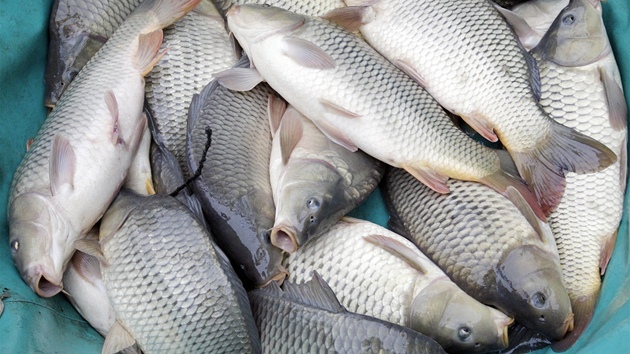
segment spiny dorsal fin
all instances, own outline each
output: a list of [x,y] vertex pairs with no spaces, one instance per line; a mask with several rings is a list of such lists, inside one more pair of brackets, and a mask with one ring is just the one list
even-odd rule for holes
[[102,354],[111,354],[116,353],[133,345],[136,341],[128,331],[116,320],[109,330],[106,337],[103,345]]
[[66,138],[58,134],[54,137],[51,149],[49,172],[50,176],[51,193],[54,196],[61,193],[65,190],[73,191],[73,182],[75,171],[76,158],[72,147]]
[[309,306],[329,311],[335,313],[345,312],[346,310],[339,302],[336,296],[332,290],[316,271],[314,271],[311,280],[302,284],[297,284],[289,282],[284,282],[284,291],[283,298]]
[[291,154],[295,147],[302,137],[303,133],[303,127],[299,112],[296,111],[293,107],[289,107],[283,115],[280,127],[280,145],[283,164],[286,165]]
[[391,237],[380,235],[370,235],[364,237],[364,240],[381,248],[402,259],[412,267],[423,274],[428,274],[427,269],[420,263],[423,261],[411,248],[399,241]]

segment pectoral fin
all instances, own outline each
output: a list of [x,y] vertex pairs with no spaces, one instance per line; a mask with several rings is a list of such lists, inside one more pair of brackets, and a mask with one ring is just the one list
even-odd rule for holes
[[284,114],[280,127],[280,144],[283,164],[286,165],[291,154],[295,147],[302,137],[303,131],[302,123],[298,113],[294,108],[290,107]]
[[275,95],[270,95],[268,99],[267,114],[270,126],[272,137],[275,135],[279,127],[284,113],[287,107],[285,101]]
[[256,68],[232,68],[221,72],[213,74],[220,84],[231,90],[238,91],[248,91],[252,89],[257,85],[264,80]]
[[336,63],[332,57],[318,46],[311,42],[303,39],[292,37],[284,37],[285,47],[284,54],[291,58],[298,64],[305,67],[315,69],[332,69],[336,67]]
[[606,96],[608,105],[610,123],[612,128],[618,131],[626,129],[627,125],[627,107],[623,91],[619,85],[609,73],[605,69],[600,67],[599,70],[601,80],[604,86]]
[[318,122],[313,121],[313,122],[323,134],[327,136],[330,140],[344,147],[350,151],[354,152],[358,150],[357,146],[348,138],[340,131],[335,127],[324,121],[319,120]]

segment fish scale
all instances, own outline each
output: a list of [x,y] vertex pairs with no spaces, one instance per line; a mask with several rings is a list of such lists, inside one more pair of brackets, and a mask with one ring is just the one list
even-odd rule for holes
[[252,4],[259,4],[279,7],[296,13],[312,16],[321,16],[334,9],[346,6],[343,0],[212,0],[224,17],[228,9],[233,5]]
[[173,153],[183,171],[187,171],[187,162],[185,153],[187,113],[193,94],[197,93],[213,79],[212,74],[229,68],[235,64],[237,59],[228,37],[223,19],[206,11],[202,13],[199,7],[176,23],[164,30],[163,50],[168,48],[168,56],[154,67],[152,71],[146,76],[146,84],[145,88],[147,101],[156,122],[157,129],[163,138],[166,147]]
[[[104,217],[101,232],[103,253],[108,265],[102,265],[103,278],[118,321],[129,331],[145,353],[178,352],[260,352],[259,343],[244,289],[228,261],[209,240],[209,234],[188,210],[174,198],[167,196],[138,197],[126,193],[117,199]],[[123,224],[112,233],[108,233],[121,214],[129,213]],[[131,209],[122,203],[134,198],[134,204]]]

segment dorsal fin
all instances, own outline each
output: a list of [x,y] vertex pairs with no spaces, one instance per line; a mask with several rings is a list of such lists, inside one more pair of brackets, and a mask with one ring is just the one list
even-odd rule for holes
[[311,280],[302,284],[297,284],[289,282],[284,282],[284,291],[283,298],[312,307],[321,309],[335,313],[345,312],[346,310],[340,303],[332,290],[316,271],[314,271]]
[[377,246],[380,247],[394,255],[402,259],[412,267],[423,274],[427,274],[428,272],[426,268],[421,263],[422,259],[411,248],[399,241],[391,237],[380,235],[370,235],[364,237],[364,240]]
[[299,112],[292,107],[289,107],[283,115],[279,134],[281,151],[283,164],[286,165],[291,154],[295,147],[302,137],[303,133],[303,127]]

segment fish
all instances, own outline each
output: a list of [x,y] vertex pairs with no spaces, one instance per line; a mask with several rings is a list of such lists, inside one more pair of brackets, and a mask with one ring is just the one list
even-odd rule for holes
[[222,85],[235,90],[248,90],[263,79],[289,103],[308,118],[330,139],[351,151],[361,150],[379,160],[392,166],[404,168],[433,189],[441,193],[449,192],[446,182],[450,178],[480,181],[503,193],[509,185],[517,188],[538,212],[539,217],[544,218],[541,208],[520,178],[505,171],[501,164],[501,158],[495,151],[478,144],[457,128],[439,105],[424,89],[358,37],[325,19],[303,16],[278,8],[253,5],[234,5],[227,15],[229,28],[253,63],[253,69],[231,69],[215,75]]
[[387,229],[367,221],[345,217],[323,235],[301,248],[286,259],[284,264],[290,275],[288,280],[294,283],[303,283],[316,273],[327,279],[329,284],[343,306],[350,311],[377,318],[411,328],[434,339],[448,352],[486,353],[507,348],[508,327],[514,320],[496,309],[483,305],[465,293],[452,282],[441,269],[430,260],[411,242]]
[[572,346],[586,328],[592,318],[601,285],[601,279],[613,251],[622,215],[627,172],[627,105],[623,92],[618,69],[599,10],[586,0],[573,0],[558,16],[541,42],[532,52],[540,67],[542,95],[540,103],[544,110],[555,120],[605,144],[621,158],[616,163],[597,173],[580,175],[570,173],[566,175],[567,186],[559,206],[549,217],[549,223],[557,243],[564,279],[575,316],[575,329],[561,341],[553,344],[554,351],[563,351]]
[[279,7],[292,12],[309,16],[321,16],[326,14],[335,9],[341,8],[346,6],[343,0],[319,0],[315,1],[311,0],[212,0],[223,17],[225,18],[227,13],[232,6],[236,5],[251,4],[255,4]]
[[538,104],[540,93],[539,77],[535,62],[520,44],[512,29],[492,3],[486,0],[470,0],[445,3],[439,0],[405,1],[346,0],[347,5],[367,5],[355,7],[353,22],[345,20],[350,16],[345,12],[338,22],[351,22],[346,26],[360,25],[360,31],[366,41],[428,91],[444,108],[461,117],[484,137],[493,142],[500,140],[509,152],[521,176],[527,184],[547,216],[557,207],[564,191],[564,172],[590,173],[602,170],[615,162],[618,156],[603,144],[551,119]]
[[368,316],[362,315],[347,311],[339,302],[334,293],[325,281],[315,272],[311,280],[300,285],[285,281],[283,290],[276,283],[272,283],[267,287],[250,291],[248,295],[261,338],[264,353],[330,352],[351,353],[446,353],[435,341],[413,330]]
[[210,0],[202,0],[198,6],[179,21],[165,29],[162,50],[168,49],[168,57],[156,64],[147,76],[145,89],[148,105],[165,146],[176,158],[182,171],[189,174],[185,151],[187,118],[188,109],[193,95],[200,92],[212,79],[212,74],[232,67],[237,61],[237,56],[234,51],[225,28],[225,23]]
[[245,289],[225,255],[211,240],[209,232],[184,205],[172,197],[163,195],[141,196],[123,188],[101,220],[98,244],[82,243],[81,247],[99,258],[103,280],[117,320],[107,333],[102,353],[114,353],[136,343],[144,353],[183,352],[243,352],[260,353],[260,343]]
[[[155,189],[152,178],[152,169],[150,159],[151,140],[152,142],[151,134],[147,126],[146,126],[137,151],[127,173],[123,186],[134,191],[139,194],[146,195],[150,195],[155,194]],[[146,117],[146,109],[144,113]]]
[[531,2],[532,0],[494,0],[492,1],[502,7],[506,8],[510,8],[518,5],[525,2]]
[[54,107],[63,93],[78,73],[94,54],[98,51],[130,13],[140,4],[141,0],[87,0],[83,1],[69,0],[56,0],[53,5],[49,23],[49,44],[45,75],[45,105],[50,108]]
[[[196,171],[201,167],[201,175],[192,182],[192,189],[201,202],[203,210],[217,243],[234,263],[236,270],[250,281],[245,286],[263,286],[272,281],[283,281],[287,272],[281,267],[282,250],[271,244],[269,235],[274,223],[275,210],[269,175],[269,164],[272,144],[267,112],[269,97],[277,94],[263,83],[250,92],[235,92],[221,86],[215,79],[199,93],[194,95],[189,112],[187,132],[187,156],[190,171]],[[212,140],[205,163],[201,166],[201,160],[207,144],[207,129],[211,130]],[[249,67],[249,59],[244,55],[236,67]]]
[[288,253],[293,253],[300,247],[329,229],[343,216],[363,202],[377,186],[384,173],[384,164],[361,151],[352,152],[329,140],[310,120],[290,106],[282,113],[283,105],[276,109],[270,109],[278,103],[271,102],[269,106],[271,130],[274,136],[269,168],[271,185],[276,209],[275,222],[270,235],[273,244]]
[[104,213],[122,184],[145,131],[146,121],[142,111],[144,91],[143,77],[164,54],[159,51],[162,38],[162,29],[186,14],[200,0],[170,1],[148,0],[139,5],[108,41],[80,72],[46,119],[14,175],[8,205],[9,241],[12,257],[24,281],[41,297],[50,297],[61,291],[63,272],[74,251],[74,242],[89,231]]
[[573,315],[570,301],[564,286],[558,253],[549,225],[537,219],[525,201],[514,203],[518,198],[508,199],[483,185],[474,182],[449,180],[450,194],[442,195],[431,190],[400,169],[390,168],[384,176],[384,199],[391,216],[388,224],[392,230],[410,239],[462,289],[480,302],[497,308],[526,327],[541,333],[551,340],[560,340],[573,326]]

